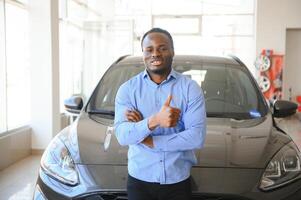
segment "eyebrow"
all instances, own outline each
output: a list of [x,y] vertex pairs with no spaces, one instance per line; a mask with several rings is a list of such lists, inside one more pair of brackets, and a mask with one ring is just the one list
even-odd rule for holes
[[[161,48],[159,47],[165,47],[169,45],[167,44],[161,44],[157,47]],[[151,46],[144,47],[145,49],[149,48],[153,48],[152,44]]]

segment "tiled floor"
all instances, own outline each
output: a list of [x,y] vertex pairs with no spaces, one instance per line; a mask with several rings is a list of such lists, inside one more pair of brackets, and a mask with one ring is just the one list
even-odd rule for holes
[[[0,171],[0,200],[31,200],[33,193],[36,179],[38,174],[39,164],[41,156],[30,156],[16,163],[4,170]],[[300,149],[301,149],[301,117],[293,116],[289,119],[283,119],[277,120],[280,127],[289,133]]]
[[35,183],[37,178],[40,160],[42,156],[30,156],[20,161],[1,171],[0,172],[0,200],[32,200]]

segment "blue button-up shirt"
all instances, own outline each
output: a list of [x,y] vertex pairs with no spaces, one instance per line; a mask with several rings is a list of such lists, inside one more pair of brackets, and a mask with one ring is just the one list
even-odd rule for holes
[[[151,80],[148,74],[145,70],[122,85],[118,90],[115,102],[115,132],[118,142],[122,145],[129,145],[128,158],[128,171],[131,176],[143,181],[160,183],[161,184],[170,184],[179,182],[188,178],[190,175],[191,166],[196,163],[196,158],[194,153],[194,149],[200,148],[204,145],[206,130],[206,116],[204,98],[202,91],[198,84],[194,81],[176,71],[172,70],[167,79],[160,84],[157,84]],[[178,108],[181,110],[180,118],[176,126],[171,128],[156,127],[152,132],[148,127],[148,118],[159,111],[169,95],[172,95],[170,106]],[[136,109],[143,115],[143,120],[136,122],[129,122],[125,115],[126,110]],[[155,147],[151,148],[141,143],[148,135],[152,135],[154,146]]]

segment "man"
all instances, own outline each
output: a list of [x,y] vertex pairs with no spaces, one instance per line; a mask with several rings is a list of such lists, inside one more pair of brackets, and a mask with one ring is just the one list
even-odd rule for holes
[[115,102],[115,131],[117,139],[121,145],[129,145],[128,158],[128,170],[129,174],[127,187],[129,200],[189,200],[191,195],[190,170],[192,165],[196,163],[196,159],[194,153],[194,149],[201,148],[204,144],[206,129],[206,116],[203,93],[201,89],[196,82],[180,74],[172,69],[172,64],[174,53],[173,41],[171,35],[165,30],[158,28],[153,28],[146,33],[143,37],[141,43],[143,54],[143,58],[146,70],[129,80],[120,87],[117,94]]

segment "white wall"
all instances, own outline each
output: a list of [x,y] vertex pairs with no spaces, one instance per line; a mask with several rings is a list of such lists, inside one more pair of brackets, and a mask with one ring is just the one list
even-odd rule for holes
[[52,138],[60,129],[59,95],[59,60],[58,21],[58,0],[29,0],[29,17],[30,31],[29,35],[30,39],[30,53],[31,81],[31,111],[32,115],[30,124],[32,128],[32,149],[44,149],[48,144]]
[[3,135],[0,136],[0,171],[5,168],[14,163],[30,155],[31,153],[31,131],[30,127],[26,126],[20,128],[9,131]]
[[289,29],[286,33],[286,55],[285,70],[283,76],[283,85],[284,85],[283,89],[283,93],[284,99],[291,100],[295,101],[295,99],[297,95],[301,95],[301,83],[300,79],[301,73],[301,56],[300,58],[301,52],[301,29]]
[[5,45],[5,39],[4,20],[4,2],[0,0],[0,132],[3,132],[7,130],[6,116],[7,110],[6,103],[7,105],[6,98],[6,69],[5,64],[6,66]]
[[[298,90],[297,85],[301,85],[300,78],[293,78],[299,70],[297,68],[301,66],[296,66],[298,62],[294,62],[297,60],[288,60],[292,58],[291,51],[287,53],[287,45],[289,41],[287,41],[287,29],[296,29],[301,28],[301,0],[257,0],[256,37],[256,55],[259,55],[263,49],[270,49],[274,50],[274,53],[284,55],[283,72],[283,99],[288,100],[290,95],[289,88],[294,89],[291,95],[293,102]],[[290,66],[288,66],[290,62]]]
[[301,0],[257,0],[257,17],[256,21],[257,25],[256,36],[256,54],[258,55],[262,49],[273,49],[275,53],[281,54],[285,54],[285,53],[286,28],[301,28]]

